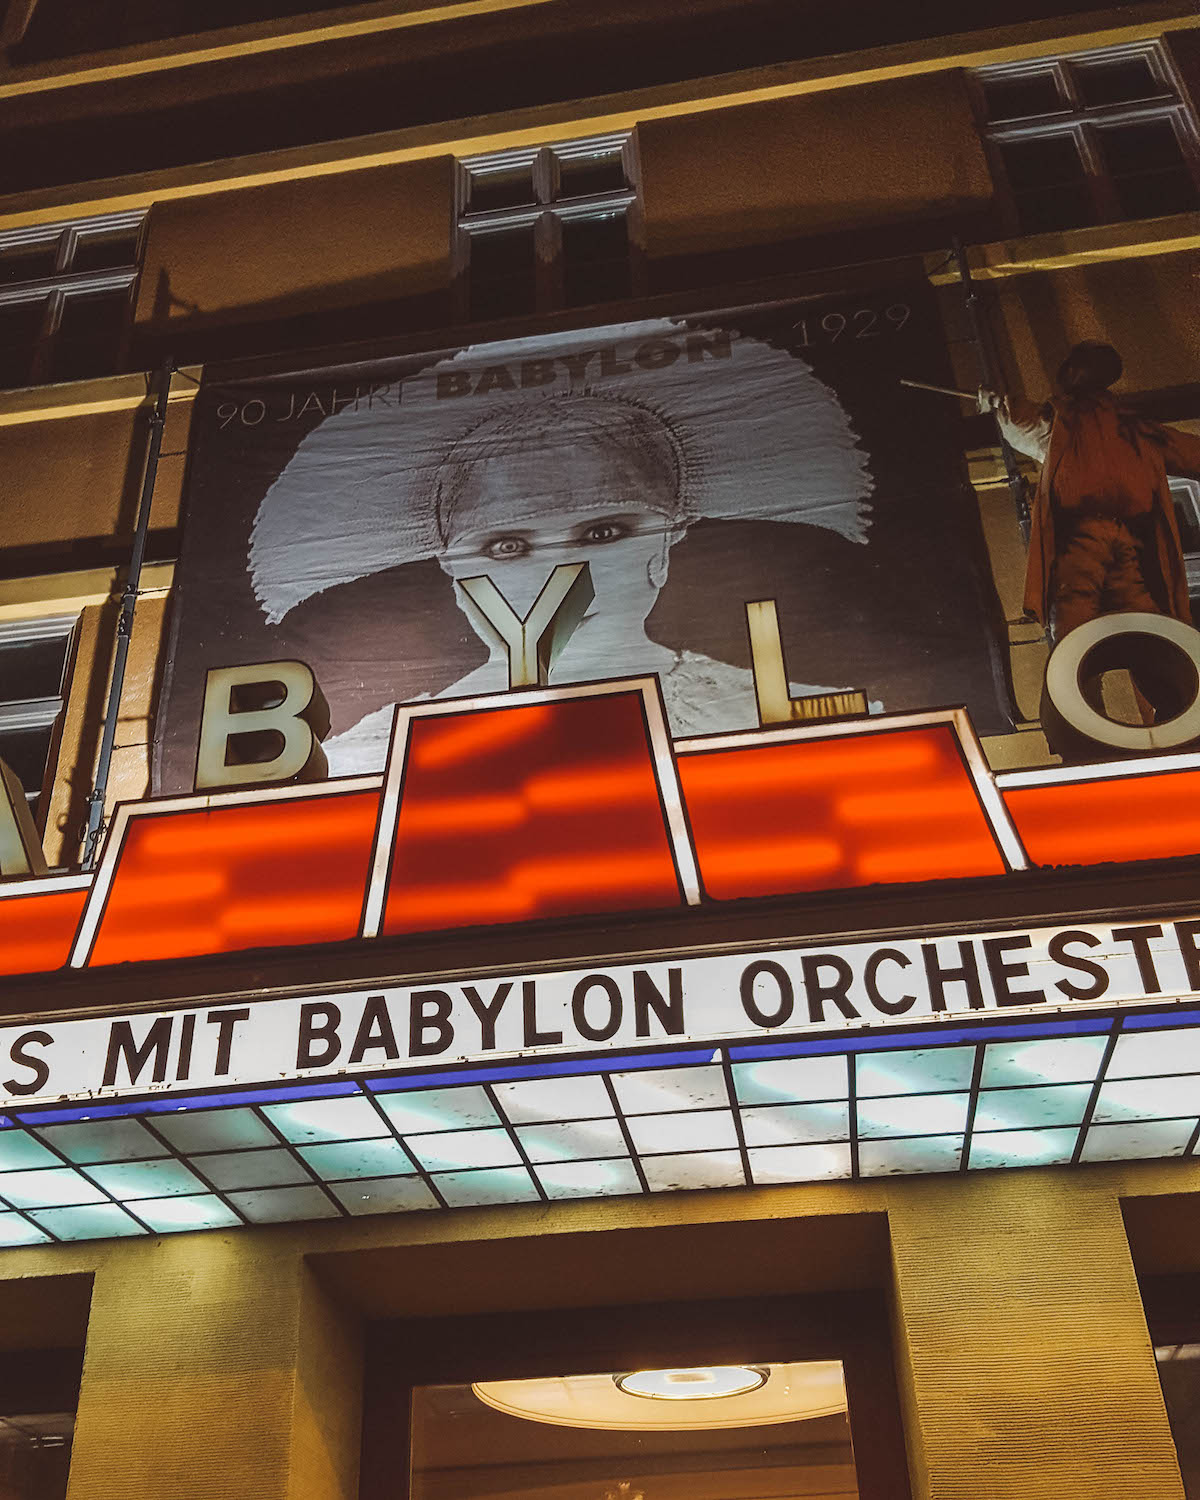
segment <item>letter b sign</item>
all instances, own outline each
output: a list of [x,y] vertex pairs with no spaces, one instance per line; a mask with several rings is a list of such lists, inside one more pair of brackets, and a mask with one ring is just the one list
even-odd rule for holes
[[319,779],[326,774],[327,764],[319,743],[331,727],[328,707],[310,668],[296,660],[213,669],[207,673],[195,783],[196,791]]

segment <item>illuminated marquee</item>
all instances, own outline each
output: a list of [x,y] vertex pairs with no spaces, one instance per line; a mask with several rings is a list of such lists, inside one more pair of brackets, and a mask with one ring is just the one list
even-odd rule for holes
[[964,1018],[981,1013],[1028,1014],[1077,1002],[1162,1005],[1162,998],[1200,994],[1200,919],[1184,918],[1172,922],[1053,928],[928,939],[893,937],[884,942],[794,947],[525,974],[473,976],[230,1005],[10,1027],[0,1033],[0,1104],[21,1106],[74,1099],[96,1102],[132,1094],[189,1094],[204,1088],[242,1088],[295,1079],[376,1075],[383,1069],[417,1070],[670,1045],[693,1047],[768,1036],[779,1039]]
[[[11,1024],[0,1041],[0,1244],[18,1245],[384,1213],[731,1186],[1190,1155],[1200,1139],[1200,921],[1184,910],[1176,920],[887,938],[671,956],[661,920],[654,954],[563,970],[437,974],[353,990],[251,998],[158,1011]],[[399,712],[385,775],[157,800],[118,808],[97,875],[15,879],[0,894],[0,951],[10,972],[105,966],[355,940],[380,941],[380,973],[404,973],[404,939],[422,932],[622,912],[666,915],[722,902],[968,877],[1017,882],[1029,867],[1193,855],[1200,835],[1200,757],[1184,755],[992,777],[964,712],[882,715],[671,743],[655,682],[635,680],[408,706]]]
[[1200,846],[1200,757],[1190,754],[992,775],[963,710],[870,717],[671,742],[655,682],[635,679],[401,708],[386,775],[160,799],[118,807],[97,873],[14,879],[0,887],[0,969],[10,974],[182,958],[616,913],[665,912],[722,902],[965,878],[1018,877],[1025,869],[1192,857]]

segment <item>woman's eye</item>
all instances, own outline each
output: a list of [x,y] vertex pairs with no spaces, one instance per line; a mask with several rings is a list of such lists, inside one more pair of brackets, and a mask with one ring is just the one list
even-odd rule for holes
[[610,521],[597,523],[588,527],[583,531],[581,539],[587,542],[602,543],[615,541],[623,538],[629,534],[629,528],[618,522]]
[[508,536],[494,539],[484,547],[485,554],[494,559],[510,559],[526,556],[531,549],[527,540],[518,536]]

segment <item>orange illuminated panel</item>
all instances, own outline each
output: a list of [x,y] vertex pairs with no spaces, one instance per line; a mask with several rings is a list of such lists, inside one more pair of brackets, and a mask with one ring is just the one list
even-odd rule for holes
[[680,904],[680,888],[660,800],[640,693],[617,693],[551,702],[413,718],[383,930],[395,933]]
[[9,975],[49,971],[65,966],[88,892],[86,888],[0,899],[0,973]]
[[1004,798],[1032,861],[1040,866],[1085,865],[1178,857],[1200,854],[1200,769],[1163,774],[1105,778],[1070,784],[1041,784],[1004,789]]
[[379,802],[378,792],[369,791],[131,817],[90,960],[92,965],[220,953],[261,947],[330,942],[353,938],[358,932]]
[[1006,868],[950,726],[934,726],[820,739],[795,739],[679,755],[679,773],[706,892],[719,899],[781,895],[800,891],[999,874]]

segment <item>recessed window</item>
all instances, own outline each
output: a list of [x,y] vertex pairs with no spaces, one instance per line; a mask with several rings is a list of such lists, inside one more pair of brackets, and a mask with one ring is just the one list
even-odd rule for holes
[[0,756],[20,782],[31,810],[36,814],[64,702],[65,685],[76,616],[60,616],[0,625]]
[[1096,223],[1164,216],[1200,207],[1200,157],[1195,126],[1164,55],[1155,44],[1140,45],[982,69],[973,74],[982,126],[1011,231],[1031,233],[1068,229]]
[[525,148],[462,159],[459,164],[458,207],[458,256],[463,315],[471,321],[484,321],[625,299],[635,294],[636,257],[631,229],[638,199],[632,137],[620,134],[537,148]]
[[885,1297],[874,1291],[813,1296],[650,1304],[381,1322],[368,1330],[360,1500],[507,1500],[536,1496],[538,1500],[753,1500],[757,1497],[836,1497],[840,1500],[907,1500],[910,1491]]
[[[1189,1272],[1167,1275],[1143,1274],[1139,1265],[1139,1281],[1166,1411],[1175,1445],[1185,1500],[1200,1500],[1200,1318],[1196,1315],[1200,1305],[1200,1278]],[[1132,1221],[1131,1246],[1135,1251],[1135,1265],[1146,1247],[1146,1226]]]
[[0,1494],[7,1500],[63,1500],[66,1494],[75,1416],[72,1411],[0,1415]]
[[129,334],[144,215],[141,211],[0,232],[0,389],[87,378],[114,372],[121,366]]
[[859,1497],[842,1365],[834,1360],[609,1371],[591,1374],[418,1387],[413,1393],[411,1500],[476,1500],[480,1495],[539,1495],[545,1500],[652,1500],[653,1495],[703,1495],[706,1500],[740,1500],[747,1495]]
[[1196,603],[1200,603],[1200,481],[1179,477],[1170,477],[1169,485],[1182,545],[1186,570],[1189,596]]

